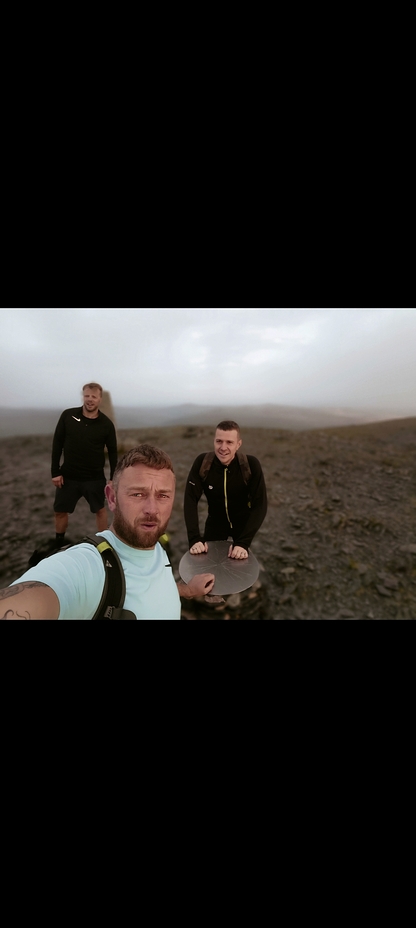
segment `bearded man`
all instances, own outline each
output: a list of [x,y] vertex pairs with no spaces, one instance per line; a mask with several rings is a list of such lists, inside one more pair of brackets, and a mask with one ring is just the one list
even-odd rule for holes
[[[189,583],[175,582],[167,554],[158,541],[166,530],[172,510],[175,494],[175,477],[171,460],[166,453],[147,444],[143,444],[126,453],[117,464],[111,484],[107,484],[105,491],[109,508],[114,514],[111,528],[98,532],[118,555],[124,571],[126,587],[124,607],[138,619],[181,619],[180,596],[188,599],[209,594],[216,578],[210,573],[195,576]],[[0,591],[0,618],[53,619],[92,619],[101,599],[104,581],[104,568],[101,554],[92,544],[80,543],[41,561],[6,589]]]

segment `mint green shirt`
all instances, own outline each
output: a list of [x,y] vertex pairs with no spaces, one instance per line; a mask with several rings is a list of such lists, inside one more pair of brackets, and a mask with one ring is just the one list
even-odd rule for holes
[[[11,584],[26,582],[30,580],[44,583],[53,589],[60,603],[59,619],[91,619],[99,604],[104,584],[105,574],[101,556],[94,546],[87,543],[81,543],[65,551],[44,559]],[[119,556],[125,573],[126,589],[124,608],[133,612],[138,619],[180,619],[181,611],[180,598],[166,552],[158,542],[153,550],[138,550],[123,543],[110,529],[98,533],[110,543]]]

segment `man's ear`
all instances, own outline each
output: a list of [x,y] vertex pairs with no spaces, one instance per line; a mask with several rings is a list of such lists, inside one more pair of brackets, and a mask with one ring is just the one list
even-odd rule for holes
[[237,450],[239,450],[239,448],[240,448],[242,444],[242,441],[241,438],[238,442],[237,446]]
[[114,511],[116,507],[116,496],[115,491],[112,485],[108,484],[105,487],[105,493],[108,504],[110,511]]

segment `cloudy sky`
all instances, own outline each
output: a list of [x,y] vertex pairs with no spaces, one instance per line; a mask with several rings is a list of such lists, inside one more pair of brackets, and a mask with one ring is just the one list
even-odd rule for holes
[[93,379],[110,391],[114,406],[171,405],[190,402],[207,405],[229,403],[237,405],[273,403],[309,407],[379,408],[415,415],[416,387],[416,310],[374,310],[195,309],[191,310],[151,309],[76,309],[72,310],[6,309],[0,310],[1,356],[1,407],[64,408],[78,403],[82,384]]

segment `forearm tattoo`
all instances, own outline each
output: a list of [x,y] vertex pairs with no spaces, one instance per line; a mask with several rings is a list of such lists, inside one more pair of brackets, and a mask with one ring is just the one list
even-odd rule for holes
[[[17,595],[26,590],[29,590],[38,587],[44,587],[48,585],[40,582],[28,581],[28,582],[19,584],[0,590],[0,601]],[[23,615],[12,609],[7,609],[3,616],[0,615],[0,620],[18,618],[27,620],[32,618],[28,611],[25,610],[25,614]]]

